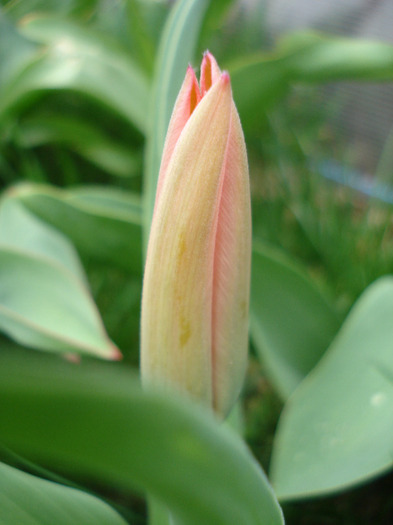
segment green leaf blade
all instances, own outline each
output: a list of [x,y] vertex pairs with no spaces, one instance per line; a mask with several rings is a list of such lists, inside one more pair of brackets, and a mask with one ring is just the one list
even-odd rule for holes
[[119,352],[106,333],[97,309],[89,292],[85,274],[76,252],[66,237],[37,218],[25,209],[19,200],[13,197],[2,199],[0,206],[0,326],[2,330],[21,344],[38,349],[56,352],[80,352],[108,359],[120,358]]
[[146,113],[148,101],[149,83],[140,69],[124,51],[113,41],[103,40],[102,36],[78,25],[52,16],[39,16],[26,20],[21,29],[23,34],[37,41],[45,43],[47,47],[40,53],[4,87],[0,109],[0,115],[18,105],[25,98],[45,90],[54,90],[71,89],[92,97],[98,100],[126,118],[143,133],[146,127]]
[[44,350],[58,352],[79,352],[110,359],[119,358],[119,352],[107,336],[93,301],[81,282],[63,267],[49,260],[15,250],[0,247],[0,328],[21,344]]
[[280,499],[295,499],[331,493],[352,486],[383,473],[393,466],[391,439],[393,431],[393,344],[392,319],[393,311],[393,277],[385,277],[370,286],[357,302],[331,346],[320,362],[299,386],[284,409],[279,425],[272,460],[272,479]]
[[0,463],[0,524],[5,525],[13,525],[17,524],[30,525],[74,525],[79,522],[88,525],[126,525],[126,523],[110,506],[96,498],[81,491],[50,482],[20,471],[3,463]]
[[17,134],[17,144],[24,148],[36,147],[46,144],[57,144],[64,145],[74,152],[93,164],[113,175],[121,177],[128,177],[135,176],[139,169],[139,160],[137,152],[130,151],[129,145],[123,145],[113,140],[94,125],[83,119],[65,115],[38,114],[24,119],[20,124]]
[[393,46],[381,42],[328,36],[321,34],[308,32],[306,33],[296,33],[283,38],[273,52],[260,54],[228,65],[231,76],[235,99],[241,118],[257,126],[264,113],[286,95],[290,88],[297,83],[318,83],[345,80],[357,80],[372,81],[393,80]]
[[166,504],[175,518],[185,525],[225,525],[230,522],[278,525],[283,523],[282,514],[265,476],[239,437],[215,421],[211,415],[189,402],[171,399],[161,394],[141,391],[130,373],[121,366],[105,367],[96,362],[79,366],[41,359],[31,354],[28,360],[24,355],[4,351],[0,355],[0,438],[7,447],[31,459],[68,472],[76,471],[102,479],[116,487],[144,490]]
[[2,199],[0,207],[0,246],[15,249],[23,252],[41,257],[56,263],[59,263],[78,277],[81,281],[85,281],[85,277],[84,272],[76,252],[74,248],[64,236],[49,225],[45,224],[25,209],[23,205],[16,199],[11,197]]
[[141,204],[139,196],[109,187],[77,187],[70,190],[60,190],[48,186],[24,184],[14,189],[13,195],[29,210],[45,221],[57,228],[71,239],[81,254],[86,255],[104,263],[108,263],[138,274],[142,274],[142,230],[141,226],[142,218]]
[[288,397],[311,369],[315,366],[333,338],[339,327],[339,318],[333,308],[314,284],[300,265],[296,265],[279,251],[258,242],[254,244],[252,266],[251,304],[250,308],[251,326],[251,336],[259,356],[276,388],[283,399]]

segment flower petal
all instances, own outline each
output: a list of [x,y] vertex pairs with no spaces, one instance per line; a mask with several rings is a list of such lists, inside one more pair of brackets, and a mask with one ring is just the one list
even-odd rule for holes
[[204,55],[203,60],[201,66],[200,83],[201,93],[203,97],[205,94],[215,82],[217,82],[221,75],[220,69],[214,57],[211,53],[207,51]]
[[211,359],[212,329],[211,317],[213,296],[213,271],[216,229],[222,186],[223,167],[231,117],[232,101],[229,76],[224,73],[197,106],[192,116],[185,125],[169,163],[152,224],[145,272],[142,304],[141,343],[141,355],[142,377],[148,383],[173,385],[212,407],[212,363]]
[[170,121],[163,151],[158,182],[157,184],[156,203],[157,203],[159,194],[161,190],[166,171],[179,137],[185,125],[201,98],[198,82],[193,69],[189,66],[186,73],[185,79],[178,95]]
[[233,405],[240,392],[247,363],[248,347],[248,319],[251,253],[251,212],[248,168],[246,150],[241,124],[234,103],[232,103],[231,121],[223,174],[223,184],[220,203],[215,246],[213,288],[212,331],[213,406],[216,412],[225,415]]

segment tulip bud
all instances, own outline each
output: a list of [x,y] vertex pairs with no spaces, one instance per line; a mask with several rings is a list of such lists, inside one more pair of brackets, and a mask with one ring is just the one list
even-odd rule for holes
[[246,150],[240,122],[232,97],[229,75],[221,71],[211,53],[206,53],[203,59],[199,86],[193,70],[189,67],[174,108],[168,130],[162,158],[145,268],[142,304],[141,339],[141,368],[143,383],[172,386],[211,407],[220,415],[226,415],[234,404],[242,386],[247,360],[248,338],[248,316],[251,250],[251,228],[250,195]]

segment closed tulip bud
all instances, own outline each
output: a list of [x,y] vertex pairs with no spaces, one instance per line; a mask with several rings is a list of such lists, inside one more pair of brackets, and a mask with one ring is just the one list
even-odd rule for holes
[[251,222],[249,181],[246,151],[242,129],[232,97],[229,74],[221,72],[211,53],[206,53],[202,62],[200,86],[193,70],[189,67],[174,108],[168,130],[162,158],[145,268],[142,304],[141,339],[141,360],[142,380],[146,384],[170,386],[213,408],[217,414],[226,415],[238,397],[243,381],[247,361],[248,339],[248,317],[251,247]]

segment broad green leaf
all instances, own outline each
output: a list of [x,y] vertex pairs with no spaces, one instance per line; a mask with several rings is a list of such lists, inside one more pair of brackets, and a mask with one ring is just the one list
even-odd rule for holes
[[256,56],[227,65],[231,75],[235,100],[241,116],[256,123],[268,108],[278,102],[287,92],[293,84],[301,82],[311,83],[344,80],[358,80],[377,81],[393,79],[393,46],[385,43],[338,37],[333,37],[312,33],[297,33],[283,39],[272,53],[262,53]]
[[356,303],[331,346],[318,364],[299,386],[285,407],[279,425],[274,446],[272,464],[272,477],[279,499],[305,498],[338,491],[379,475],[392,467],[393,401],[393,277],[384,277],[370,286]]
[[108,359],[119,358],[119,352],[107,336],[94,303],[83,283],[63,266],[46,259],[11,248],[0,247],[0,328],[19,343],[39,349],[57,352],[75,352],[94,355]]
[[14,525],[18,524],[29,525],[74,525],[78,523],[85,525],[126,525],[125,521],[108,505],[97,498],[78,490],[60,485],[31,475],[4,464],[0,462],[0,524],[5,525]]
[[92,97],[107,105],[127,119],[141,131],[145,132],[149,85],[144,75],[128,54],[115,42],[89,29],[55,17],[45,16],[27,18],[21,28],[23,34],[45,45],[36,58],[9,83],[3,89],[0,106],[0,115],[24,100],[45,90],[71,89]]
[[295,263],[281,252],[259,242],[254,244],[252,264],[251,304],[250,308],[251,336],[259,356],[265,366],[270,378],[283,399],[287,398],[308,373],[317,363],[329,345],[339,327],[338,316],[331,305],[314,284],[300,265]]
[[98,361],[74,365],[37,355],[3,350],[0,354],[0,440],[13,451],[35,461],[70,474],[74,471],[110,484],[115,488],[144,490],[166,504],[179,525],[225,525],[229,523],[261,525],[278,525],[283,523],[281,512],[265,476],[245,445],[238,436],[217,422],[212,414],[186,400],[172,399],[159,392],[142,391],[129,371],[123,366],[105,366]]
[[126,146],[111,139],[101,130],[86,120],[77,119],[71,116],[51,114],[40,114],[24,119],[20,122],[16,137],[18,144],[23,147],[36,147],[50,143],[63,144],[93,164],[113,175],[124,177],[137,175],[140,168],[140,164],[137,154],[130,150],[130,146]]
[[162,153],[169,121],[177,95],[185,76],[187,65],[193,58],[203,16],[208,4],[207,0],[178,0],[167,20],[160,43],[151,100],[151,112],[149,122],[149,128],[147,136],[146,155],[145,187],[144,198],[145,202],[144,211],[144,227],[145,245],[147,242],[154,205],[156,188]]
[[103,187],[76,188],[72,190],[63,190],[41,185],[30,185],[26,184],[13,189],[13,194],[31,211],[39,217],[56,227],[71,239],[81,254],[87,255],[103,262],[116,265],[130,271],[141,273],[141,243],[141,208],[139,196],[113,188]]
[[45,224],[23,208],[20,202],[11,198],[2,200],[0,208],[0,329],[22,344],[39,349],[57,352],[77,352],[90,354],[109,359],[119,357],[119,353],[106,334],[95,305],[89,293],[82,267],[72,246],[63,235]]
[[66,237],[49,225],[44,223],[27,210],[18,200],[11,197],[13,191],[9,191],[10,196],[0,200],[0,247],[4,247],[13,248],[21,252],[40,257],[49,260],[53,263],[60,264],[66,268],[79,279],[84,282],[86,278],[75,249]]

